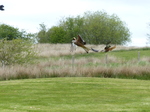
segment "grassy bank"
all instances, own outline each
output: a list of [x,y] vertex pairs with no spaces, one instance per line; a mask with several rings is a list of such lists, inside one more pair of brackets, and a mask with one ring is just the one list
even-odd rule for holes
[[118,79],[100,78],[49,78],[45,79],[43,78],[41,79],[16,80],[8,81],[1,81],[0,84],[1,85],[0,90],[0,111],[3,112],[106,112],[111,111],[115,112],[118,111],[146,112],[150,111],[150,96],[149,98],[150,90],[150,86],[149,88],[150,83],[149,81],[139,80]]

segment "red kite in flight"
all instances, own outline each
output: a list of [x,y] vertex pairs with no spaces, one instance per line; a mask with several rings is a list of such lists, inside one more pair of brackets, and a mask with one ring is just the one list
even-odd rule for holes
[[72,46],[74,46],[74,44],[78,46],[83,48],[88,54],[89,50],[91,50],[95,52],[97,52],[97,51],[91,48],[91,49],[84,46],[85,44],[86,46],[86,43],[82,38],[79,34],[77,39],[74,37],[73,36],[72,42]]

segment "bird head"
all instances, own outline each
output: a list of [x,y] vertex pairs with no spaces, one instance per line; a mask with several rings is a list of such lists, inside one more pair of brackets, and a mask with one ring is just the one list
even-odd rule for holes
[[72,40],[76,40],[76,38],[74,36]]
[[74,37],[73,36],[72,43],[76,42],[77,39]]

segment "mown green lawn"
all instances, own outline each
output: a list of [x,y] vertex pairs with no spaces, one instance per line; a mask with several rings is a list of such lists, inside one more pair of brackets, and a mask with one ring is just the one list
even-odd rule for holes
[[0,112],[115,112],[117,111],[124,112],[128,111],[133,112],[150,112],[150,81],[143,80],[125,79],[94,78],[70,77],[64,77],[62,78],[48,78],[34,79],[16,80],[4,81],[0,81]]

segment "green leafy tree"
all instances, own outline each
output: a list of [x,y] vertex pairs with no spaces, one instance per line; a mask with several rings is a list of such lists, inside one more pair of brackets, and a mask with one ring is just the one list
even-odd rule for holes
[[19,33],[18,29],[8,25],[4,24],[0,24],[0,39],[7,38],[9,40],[15,39],[19,37],[20,37],[20,33]]
[[111,42],[113,44],[125,44],[125,43],[130,41],[130,33],[128,28],[127,28],[125,23],[120,20],[117,16],[113,14],[114,15],[109,15],[105,12],[102,12],[98,11],[93,13],[91,12],[86,12],[84,15],[85,21],[84,26],[83,30],[84,28],[83,34],[84,38],[89,42],[87,43],[102,44],[106,44],[107,42]]
[[38,32],[36,37],[38,42],[41,43],[49,43],[50,41],[49,35],[47,33],[47,29],[45,24],[43,23],[38,25],[40,25],[40,31]]
[[28,33],[24,30],[20,31],[19,30],[19,29],[9,25],[4,24],[0,24],[0,39],[8,38],[6,39],[9,40],[21,38],[26,39],[34,37],[34,34]]
[[76,17],[69,17],[64,19],[66,20],[60,21],[60,26],[63,27],[66,33],[66,35],[64,35],[64,38],[68,39],[69,41],[66,40],[67,43],[71,41],[69,40],[73,39],[71,38],[77,36],[79,33],[80,35],[83,29],[84,19],[85,18],[78,16]]
[[50,43],[65,43],[66,41],[66,40],[64,36],[66,33],[62,27],[53,26],[52,28],[48,30],[47,35],[49,35],[50,41]]
[[46,42],[53,43],[70,43],[71,39],[79,34],[84,38],[87,43],[92,44],[105,44],[109,42],[110,42],[113,44],[124,44],[131,41],[130,38],[130,32],[125,23],[122,21],[120,19],[117,15],[113,14],[114,15],[108,15],[106,12],[102,11],[98,11],[96,12],[85,12],[83,16],[72,17],[68,17],[64,19],[62,19],[59,23],[59,25],[51,28],[47,31],[45,30],[41,30],[39,33],[39,35],[40,33],[42,38],[38,38],[41,40],[38,42],[43,43],[41,42],[46,43]]

